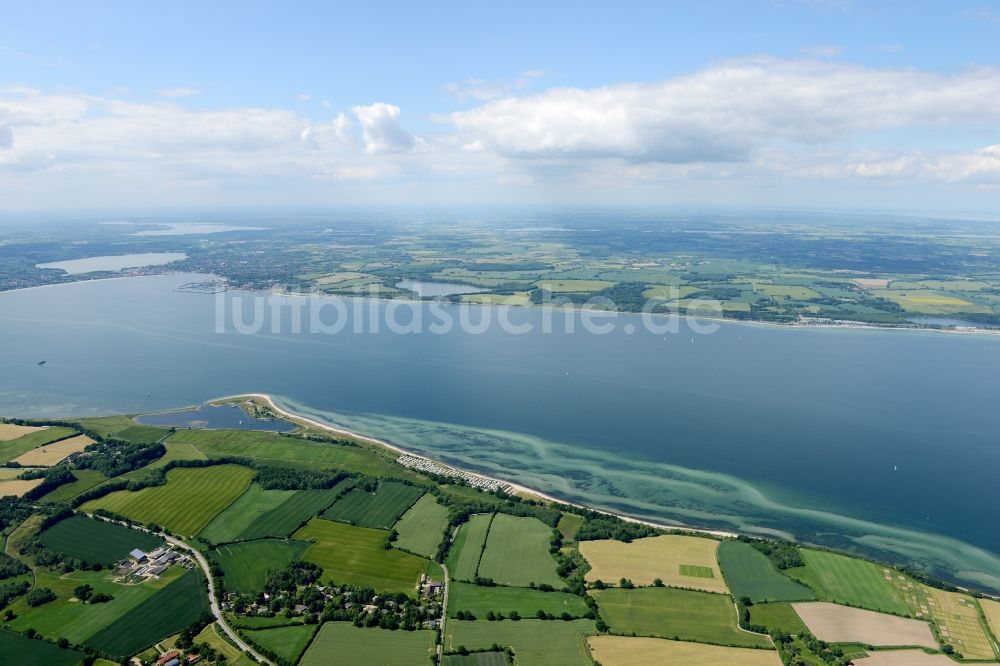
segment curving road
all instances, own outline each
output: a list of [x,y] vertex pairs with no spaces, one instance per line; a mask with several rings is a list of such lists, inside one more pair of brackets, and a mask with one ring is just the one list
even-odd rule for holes
[[90,517],[152,534],[181,549],[188,552],[198,564],[203,571],[208,585],[208,594],[211,611],[217,622],[226,634],[236,645],[242,651],[249,654],[260,663],[275,666],[275,664],[262,655],[241,639],[237,633],[228,625],[218,604],[213,580],[208,562],[201,553],[181,540],[165,534],[134,525],[130,525],[122,521],[118,521],[87,513]]

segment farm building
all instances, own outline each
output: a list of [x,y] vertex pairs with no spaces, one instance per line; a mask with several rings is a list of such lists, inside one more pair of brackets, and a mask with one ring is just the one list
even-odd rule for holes
[[138,562],[142,562],[147,558],[147,554],[140,549],[136,548],[129,553],[129,557]]

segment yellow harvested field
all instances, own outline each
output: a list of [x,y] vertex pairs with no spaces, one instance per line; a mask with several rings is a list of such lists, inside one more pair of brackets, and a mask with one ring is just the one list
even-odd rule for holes
[[0,424],[0,442],[12,440],[27,434],[46,429],[43,427],[25,426],[3,423],[5,424]]
[[79,435],[74,437],[36,448],[18,457],[15,461],[23,466],[51,466],[57,464],[73,453],[82,451],[94,441],[85,435]]
[[12,480],[0,481],[0,497],[13,496],[20,497],[25,493],[34,488],[42,483],[43,479],[23,480]]
[[830,642],[843,642],[860,643],[876,646],[918,646],[936,649],[938,645],[927,622],[824,602],[794,603],[793,608],[810,630],[817,638]]
[[857,278],[850,281],[862,287],[866,287],[885,288],[889,286],[889,279],[873,278]]
[[889,651],[876,651],[868,652],[869,657],[852,659],[856,666],[954,666],[956,662],[942,654],[928,654],[919,650],[891,650]]
[[491,305],[526,306],[531,304],[531,299],[528,292],[516,292],[512,294],[468,294],[461,296],[463,302]]
[[665,585],[723,593],[729,592],[717,563],[718,541],[706,538],[678,535],[665,535],[640,539],[627,543],[615,540],[584,541],[579,544],[580,552],[592,567],[585,577],[589,581],[601,580],[607,583],[616,583],[622,578],[627,578],[637,585],[650,585],[658,577]]
[[722,664],[738,664],[742,666],[778,666],[782,663],[776,651],[768,650],[725,647],[696,643],[653,638],[641,638],[601,635],[588,638],[592,657],[604,666],[658,666],[662,664],[672,664],[688,666],[716,666]]
[[949,592],[921,585],[922,590],[926,593],[926,607],[943,641],[951,645],[967,659],[993,659],[995,655],[991,642],[986,634],[981,622],[975,600],[961,593]]
[[980,603],[985,615],[990,629],[996,637],[1000,638],[1000,602],[989,599],[981,599]]
[[937,291],[931,290],[916,290],[908,291],[885,289],[872,290],[874,296],[887,299],[896,303],[908,311],[924,314],[952,314],[961,312],[972,313],[992,313],[992,309],[986,306],[974,304],[966,300]]
[[32,468],[12,468],[0,467],[0,481],[8,480],[12,480],[26,471],[32,471]]

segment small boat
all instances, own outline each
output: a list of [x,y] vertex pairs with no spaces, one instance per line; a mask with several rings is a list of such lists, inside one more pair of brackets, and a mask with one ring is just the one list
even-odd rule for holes
[[41,366],[46,364],[46,360],[42,360],[38,362],[37,365]]

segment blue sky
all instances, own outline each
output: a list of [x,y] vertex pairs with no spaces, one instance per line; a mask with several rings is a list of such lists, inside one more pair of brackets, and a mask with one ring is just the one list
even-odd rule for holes
[[268,205],[565,203],[793,206],[989,212],[1000,202],[1000,2],[784,1],[765,2],[462,3],[64,2],[0,2],[0,210]]

